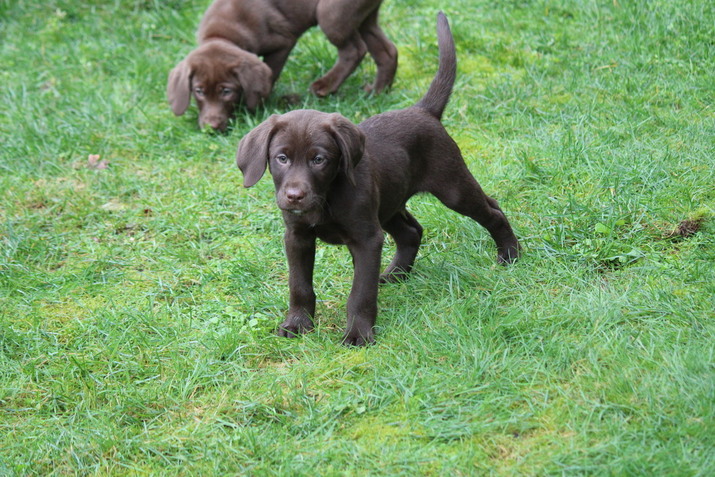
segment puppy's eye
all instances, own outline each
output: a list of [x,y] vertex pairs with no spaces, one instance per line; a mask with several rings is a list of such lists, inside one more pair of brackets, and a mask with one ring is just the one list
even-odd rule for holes
[[316,155],[312,160],[312,164],[315,165],[319,165],[323,164],[326,160],[326,159],[324,156],[320,155]]
[[204,89],[200,87],[196,87],[194,91],[197,96],[202,97],[204,96]]
[[276,156],[276,161],[280,164],[286,164],[290,161],[289,160],[287,156],[283,154],[280,154]]
[[233,90],[230,88],[223,88],[221,91],[221,95],[225,97],[229,96],[233,94]]

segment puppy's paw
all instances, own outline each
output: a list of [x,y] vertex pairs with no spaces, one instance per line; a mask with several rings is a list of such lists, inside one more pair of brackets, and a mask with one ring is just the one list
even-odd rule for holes
[[504,265],[508,265],[513,263],[517,260],[519,256],[521,251],[521,247],[518,242],[514,244],[507,247],[501,248],[498,249],[498,255],[497,260],[499,264]]
[[374,95],[378,95],[388,90],[391,85],[379,84],[376,82],[372,84],[367,84],[363,86],[362,90],[368,94]]
[[310,87],[310,91],[314,94],[319,97],[325,97],[329,95],[334,92],[331,84],[323,78],[322,78],[315,81]]
[[408,276],[409,276],[407,272],[401,271],[393,271],[389,272],[387,271],[379,276],[379,284],[396,283],[401,282],[407,280]]
[[302,334],[312,331],[314,327],[312,320],[308,317],[302,316],[292,316],[287,318],[284,322],[280,324],[276,333],[278,336],[290,338],[295,338]]
[[346,331],[342,341],[342,344],[346,346],[364,346],[372,344],[375,342],[374,333],[371,326],[368,330],[359,331],[357,327],[356,327],[351,330]]

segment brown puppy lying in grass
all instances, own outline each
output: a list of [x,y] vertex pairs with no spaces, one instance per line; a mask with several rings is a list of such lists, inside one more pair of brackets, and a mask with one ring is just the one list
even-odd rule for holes
[[[520,246],[507,219],[495,200],[486,195],[469,171],[456,144],[442,126],[440,119],[450,96],[456,75],[455,47],[446,17],[441,12],[438,16],[439,69],[427,93],[415,106],[374,116],[356,126],[340,115],[308,110],[300,110],[272,116],[245,136],[238,146],[237,163],[244,176],[244,187],[255,185],[269,166],[275,184],[277,204],[282,211],[285,224],[285,244],[289,267],[290,304],[288,313],[278,332],[281,336],[292,337],[312,329],[316,298],[312,283],[316,238],[335,244],[346,244],[352,255],[355,269],[352,290],[347,304],[348,318],[343,343],[350,345],[363,345],[374,340],[373,328],[377,313],[378,282],[400,280],[411,270],[421,241],[422,227],[405,207],[408,198],[419,192],[431,192],[447,207],[475,220],[487,229],[496,243],[498,262],[507,264],[518,258]],[[381,276],[379,270],[385,230],[394,238],[397,250],[395,257]]]
[[392,84],[397,66],[397,50],[378,25],[378,10],[383,0],[216,0],[206,11],[199,27],[197,36],[200,46],[193,51],[169,73],[167,93],[172,110],[176,115],[182,115],[188,107],[193,94],[199,109],[199,126],[221,131],[225,129],[237,103],[242,99],[248,111],[254,111],[260,102],[268,96],[298,38],[312,26],[319,25],[328,39],[338,50],[338,59],[330,71],[311,85],[311,89],[317,96],[325,96],[335,92],[344,81],[357,67],[368,51],[377,63],[377,74],[374,84],[368,88],[377,93]]

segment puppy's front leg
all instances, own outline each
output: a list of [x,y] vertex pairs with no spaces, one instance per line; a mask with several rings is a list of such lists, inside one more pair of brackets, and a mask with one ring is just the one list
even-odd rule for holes
[[354,277],[351,291],[347,305],[348,314],[346,331],[342,342],[349,346],[360,346],[374,342],[374,333],[373,329],[377,313],[377,301],[381,252],[384,239],[383,231],[379,229],[374,233],[348,245],[354,264]]
[[316,298],[312,284],[315,255],[315,248],[316,236],[305,230],[297,230],[287,225],[284,239],[289,268],[289,282],[290,298],[289,309],[286,319],[279,327],[277,335],[292,338],[312,330],[314,326],[312,321],[315,311]]
[[292,45],[290,48],[286,48],[264,56],[263,61],[268,65],[272,72],[272,84],[275,84],[283,68],[292,49]]

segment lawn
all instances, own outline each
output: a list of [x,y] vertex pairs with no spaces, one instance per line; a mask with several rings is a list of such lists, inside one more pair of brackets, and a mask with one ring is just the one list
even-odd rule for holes
[[[380,21],[400,53],[397,79],[389,93],[372,98],[361,90],[375,72],[369,57],[336,94],[322,100],[308,95],[308,85],[332,65],[336,52],[316,28],[304,36],[293,52],[270,100],[253,116],[241,110],[227,135],[198,131],[195,105],[184,117],[174,117],[165,98],[166,74],[195,46],[194,33],[208,0],[0,1],[0,458],[0,475],[661,475],[710,476],[715,472],[715,5],[707,0],[506,0],[385,0]],[[287,272],[282,241],[283,226],[268,176],[247,190],[233,161],[239,139],[271,114],[300,107],[339,112],[356,123],[378,112],[410,106],[423,95],[437,67],[435,18],[439,8],[447,12],[457,45],[458,81],[443,121],[485,191],[500,201],[524,247],[523,259],[509,268],[495,264],[495,247],[485,230],[426,195],[413,198],[408,207],[426,231],[411,279],[380,287],[377,344],[359,349],[340,346],[352,274],[347,248],[318,245],[315,282],[319,301],[314,332],[293,341],[272,334],[288,307]],[[386,240],[383,261],[391,259],[393,244]],[[299,94],[298,105],[283,98]]]

